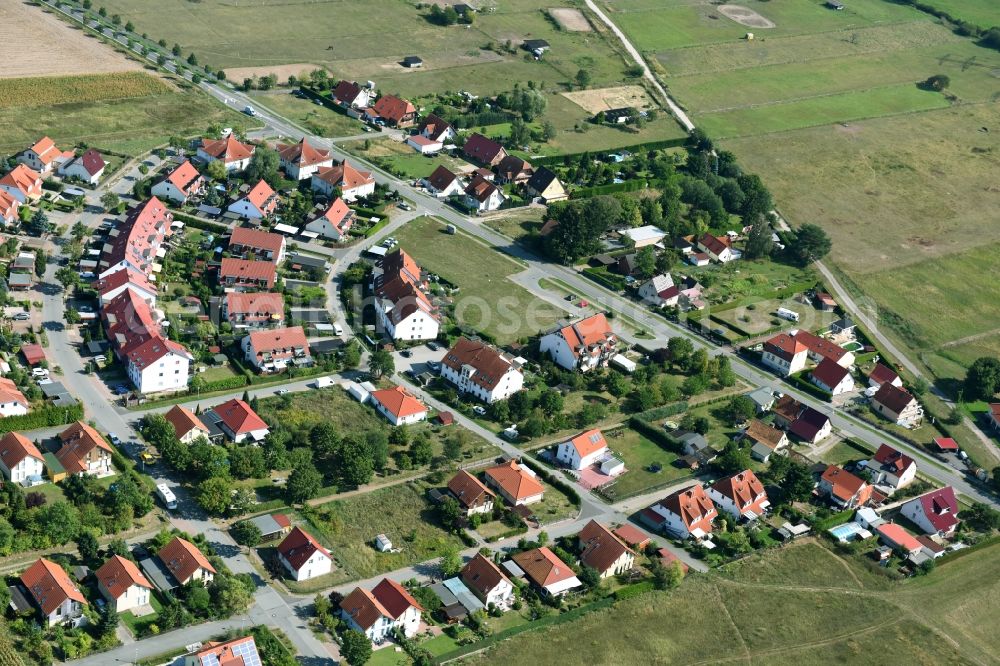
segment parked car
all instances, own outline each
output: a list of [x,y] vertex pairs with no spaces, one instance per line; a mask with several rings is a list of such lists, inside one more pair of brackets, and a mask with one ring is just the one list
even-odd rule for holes
[[473,412],[478,416],[485,416],[487,412],[485,408],[479,405],[477,405],[473,407]]
[[30,319],[30,314],[27,312],[18,312],[13,318],[18,321],[25,321]]
[[436,351],[439,349],[439,345],[434,341],[430,341],[426,343],[426,345],[431,351]]
[[110,433],[109,432],[108,437],[115,446],[121,446],[122,443],[119,437],[114,433]]
[[412,356],[412,352],[409,350],[402,350],[400,353],[401,356],[405,358],[409,358]]
[[107,358],[106,356],[102,354],[103,355],[98,355],[93,358],[94,362],[99,364],[103,364],[107,362]]
[[276,395],[284,395],[289,393],[289,389],[285,388],[280,388],[275,391]]
[[34,368],[32,371],[32,377],[49,377],[49,370],[45,368]]

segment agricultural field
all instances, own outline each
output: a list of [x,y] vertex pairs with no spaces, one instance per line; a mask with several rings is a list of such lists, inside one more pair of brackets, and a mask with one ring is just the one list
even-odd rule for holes
[[[500,344],[507,344],[536,334],[548,328],[566,315],[563,311],[533,295],[510,280],[511,276],[524,270],[515,261],[483,245],[461,232],[455,235],[447,235],[442,224],[431,218],[424,217],[414,220],[396,234],[400,247],[412,255],[423,268],[440,276],[460,289],[455,298],[454,319],[462,325],[485,332],[495,337]],[[462,262],[456,262],[454,257],[462,257]]]
[[256,122],[237,112],[229,110],[188,84],[176,84],[142,72],[129,72],[75,77],[0,79],[0,111],[4,118],[4,129],[0,138],[0,152],[13,152],[22,150],[43,135],[51,136],[57,143],[68,147],[83,142],[102,149],[135,155],[167,142],[171,135],[191,136],[204,131],[212,122],[241,127]]
[[[77,28],[71,26],[50,13],[24,2],[8,2],[0,5],[0,59],[4,64],[0,79],[43,76],[106,73],[140,70],[142,66],[103,44],[96,38]],[[30,48],[25,47],[30,42]]]
[[[876,651],[892,655],[890,663],[991,663],[996,659],[992,622],[1000,581],[983,579],[982,572],[1000,566],[1000,547],[993,546],[939,566],[931,575],[895,583],[853,560],[847,560],[810,540],[781,549],[758,554],[715,573],[686,580],[679,590],[669,593],[655,592],[544,631],[543,635],[522,634],[478,656],[471,663],[548,663],[571,651],[580,662],[598,664],[647,663],[652,653],[665,663],[705,663],[731,660],[754,664],[825,664],[835,660],[850,663]],[[780,613],[780,631],[776,630],[775,613]]]

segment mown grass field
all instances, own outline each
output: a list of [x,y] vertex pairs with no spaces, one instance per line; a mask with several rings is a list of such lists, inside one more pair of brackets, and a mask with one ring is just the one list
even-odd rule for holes
[[[620,437],[606,431],[610,448],[615,455],[624,462],[627,471],[615,481],[613,487],[616,501],[628,497],[642,493],[655,487],[663,486],[686,476],[690,473],[673,465],[677,458],[677,454],[662,447],[630,428],[622,428]],[[654,463],[661,466],[660,472],[652,472],[649,468]]]
[[3,118],[3,130],[0,134],[0,152],[19,152],[45,134],[50,136],[62,147],[68,148],[81,142],[100,148],[135,154],[165,143],[171,135],[196,135],[213,123],[248,126],[255,122],[241,114],[227,109],[206,95],[191,87],[177,88],[156,77],[140,72],[132,72],[70,77],[59,77],[47,86],[48,79],[0,79],[0,106]]
[[557,663],[562,655],[572,653],[580,663],[603,664],[638,663],[713,663],[729,661],[753,664],[794,664],[867,663],[875,653],[885,655],[885,664],[994,663],[996,656],[992,624],[1000,582],[986,573],[1000,566],[1000,547],[994,546],[940,566],[928,576],[897,583],[867,569],[859,560],[843,558],[809,540],[755,556],[719,572],[686,580],[680,589],[671,593],[654,592],[539,633],[521,635],[471,659],[470,663]]
[[410,222],[396,234],[400,247],[412,255],[423,268],[442,277],[461,289],[455,296],[455,318],[460,324],[492,335],[503,345],[535,334],[547,328],[566,315],[563,311],[540,299],[510,280],[510,276],[524,270],[519,264],[464,234],[447,235],[443,224],[431,218],[423,217]]
[[267,93],[255,92],[250,94],[251,97],[280,115],[297,123],[312,133],[326,137],[335,137],[359,135],[363,133],[363,126],[361,122],[306,99],[301,99],[285,92]]
[[983,28],[987,28],[1000,25],[1000,6],[993,0],[923,0],[923,3],[945,11],[954,18],[975,24]]

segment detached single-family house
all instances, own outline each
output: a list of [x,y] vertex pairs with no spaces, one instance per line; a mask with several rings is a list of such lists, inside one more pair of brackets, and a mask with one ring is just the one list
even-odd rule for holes
[[828,497],[833,504],[841,509],[853,509],[863,507],[871,500],[872,492],[872,486],[863,479],[835,465],[830,465],[822,474],[816,490],[821,497]]
[[277,276],[275,263],[268,261],[253,261],[228,257],[222,259],[218,272],[219,282],[225,287],[231,287],[239,291],[244,291],[250,289],[271,289],[274,285]]
[[571,567],[558,558],[548,547],[542,547],[514,554],[511,558],[524,573],[529,582],[537,588],[546,596],[555,597],[560,596],[582,585]]
[[878,485],[883,485],[896,489],[903,488],[915,480],[917,469],[916,460],[886,444],[882,444],[877,451],[872,459],[868,460],[866,468],[871,473],[871,482]]
[[416,132],[421,136],[434,141],[444,143],[455,138],[456,132],[453,126],[436,115],[431,112],[421,120]]
[[680,296],[680,288],[675,284],[672,277],[669,273],[665,273],[655,276],[641,285],[638,291],[639,297],[645,302],[656,307],[663,307],[674,306],[678,304]]
[[752,442],[751,453],[753,458],[766,463],[773,454],[782,452],[788,445],[788,439],[785,432],[757,419],[752,419],[744,432],[744,438]]
[[541,501],[544,495],[544,487],[532,471],[511,460],[505,463],[486,469],[484,473],[485,484],[496,490],[503,499],[513,506],[526,505]]
[[190,410],[180,405],[175,405],[164,415],[166,419],[173,427],[178,440],[183,443],[190,443],[201,437],[208,438],[210,431],[197,415]]
[[610,529],[594,520],[590,520],[578,534],[580,550],[581,548],[580,565],[597,570],[602,578],[625,573],[633,568],[634,564],[635,552],[617,537]]
[[186,160],[172,170],[161,180],[152,186],[151,194],[161,199],[166,199],[182,205],[190,198],[204,192],[205,180],[190,160]]
[[362,633],[375,643],[380,644],[398,628],[406,637],[411,638],[416,635],[419,629],[421,614],[424,609],[419,603],[402,585],[388,578],[384,579],[370,591],[358,587],[343,599],[340,604],[341,616],[350,628]]
[[741,254],[732,248],[732,240],[727,236],[716,236],[709,233],[705,233],[697,240],[697,247],[708,255],[711,259],[720,263],[727,263],[739,258]]
[[220,140],[202,139],[196,154],[197,158],[206,163],[221,161],[225,166],[227,173],[243,171],[248,166],[257,146],[240,142],[231,132]]
[[228,439],[238,444],[248,440],[255,442],[261,442],[269,433],[269,428],[267,424],[247,403],[240,399],[231,399],[203,413],[204,421],[214,423]]
[[242,292],[230,291],[225,294],[222,303],[222,317],[237,329],[255,329],[281,325],[284,321],[284,302],[282,294],[270,292]]
[[527,191],[531,196],[540,198],[542,202],[547,204],[568,199],[569,195],[565,188],[554,172],[544,166],[542,166],[535,170],[532,176],[528,180],[526,184]]
[[344,201],[352,202],[360,198],[369,196],[375,192],[375,180],[371,173],[357,169],[346,160],[342,163],[334,166],[329,166],[319,169],[312,175],[311,186],[312,190],[330,198],[334,197],[335,191],[339,190],[340,196]]
[[158,559],[172,575],[178,585],[185,585],[192,581],[201,581],[206,584],[210,583],[217,572],[204,554],[192,543],[180,537],[175,537],[157,553]]
[[524,159],[514,155],[508,155],[500,161],[500,162],[494,169],[496,180],[501,183],[512,183],[516,185],[526,184],[530,179],[534,173],[534,167]]
[[752,522],[763,516],[770,505],[768,497],[762,484],[751,469],[719,480],[708,488],[708,495],[714,504],[738,521]]
[[458,501],[466,516],[491,512],[494,505],[495,494],[484,485],[476,476],[465,470],[460,470],[449,482],[447,487],[452,496]]
[[42,194],[42,176],[24,164],[18,164],[14,169],[0,178],[0,189],[6,192],[18,202],[24,204],[40,198]]
[[150,604],[150,596],[152,585],[135,563],[119,555],[114,555],[95,572],[99,590],[104,597],[113,607],[116,612],[121,613],[134,610]]
[[946,486],[926,493],[903,504],[900,509],[900,513],[923,530],[925,534],[947,537],[951,536],[959,522],[958,515],[959,508],[954,490],[951,486]]
[[14,227],[20,223],[19,204],[17,200],[5,189],[0,189],[0,220],[6,227]]
[[47,174],[73,158],[73,151],[60,151],[48,136],[44,136],[33,145],[18,155],[16,159],[18,163],[23,164],[42,174]]
[[327,574],[331,572],[333,563],[331,553],[316,541],[314,537],[296,525],[276,548],[279,560],[295,581],[301,582]]
[[830,360],[846,368],[850,368],[854,364],[855,358],[854,354],[832,341],[804,330],[799,330],[795,335],[795,339],[804,344],[808,351],[809,358],[818,364],[825,359]]
[[309,178],[322,169],[331,167],[334,162],[329,150],[315,148],[304,138],[297,144],[278,144],[277,149],[280,159],[280,165],[290,179],[295,180],[301,180]]
[[814,445],[826,438],[832,433],[832,423],[829,417],[810,407],[805,407],[794,421],[789,425],[789,431],[794,435],[805,442]]
[[469,589],[487,606],[491,604],[502,610],[508,609],[514,600],[513,585],[510,580],[494,562],[481,553],[477,553],[461,570],[459,576]]
[[498,210],[507,199],[499,187],[477,173],[465,188],[465,199],[466,205],[480,212]]
[[62,568],[54,562],[45,558],[39,558],[20,575],[20,582],[27,592],[31,600],[39,611],[45,626],[49,627],[64,624],[77,625],[82,618],[84,606],[89,605],[85,597]]
[[923,410],[916,398],[905,390],[890,383],[884,383],[872,398],[872,407],[875,412],[898,425],[909,428],[918,427],[922,421],[923,415]]
[[256,666],[263,663],[252,635],[223,642],[210,641],[201,645],[198,649],[184,657],[183,666]]
[[229,252],[247,259],[268,260],[279,264],[285,259],[286,241],[283,235],[246,227],[236,227],[232,231],[228,247]]
[[63,178],[74,178],[92,185],[97,184],[105,171],[106,163],[101,154],[97,150],[90,148],[79,156],[72,159],[59,167],[58,172]]
[[85,474],[101,477],[110,475],[112,471],[112,448],[94,428],[82,421],[78,421],[59,434],[61,446],[55,453],[56,458],[69,475]]
[[428,192],[439,198],[445,198],[459,194],[464,191],[466,185],[459,176],[449,170],[446,166],[439,165],[430,176],[421,180],[421,184],[428,190]]
[[387,418],[391,424],[395,426],[411,424],[426,420],[428,411],[426,406],[404,388],[400,386],[371,392],[369,399],[377,411]]
[[902,388],[903,381],[895,371],[880,363],[877,363],[868,376],[868,382],[870,387],[880,387],[884,384],[888,383],[898,388]]
[[491,167],[498,165],[507,155],[506,150],[498,143],[478,133],[474,133],[467,138],[463,148],[463,152],[466,158],[474,162]]
[[335,102],[341,106],[347,108],[363,108],[369,105],[373,94],[373,90],[358,83],[353,81],[341,80],[337,85],[332,92],[332,97]]
[[387,94],[380,97],[371,108],[379,119],[389,126],[400,128],[408,127],[413,125],[416,117],[416,109],[412,103],[396,96]]
[[602,432],[596,428],[582,433],[558,445],[556,453],[556,458],[559,463],[574,470],[582,470],[592,466],[608,453],[608,446]]
[[16,484],[29,485],[33,479],[41,479],[44,473],[44,460],[43,455],[32,441],[18,432],[9,431],[0,438],[0,470],[6,480]]
[[342,198],[338,197],[305,224],[304,229],[317,234],[321,237],[338,242],[345,239],[353,225],[355,218],[355,212],[350,209]]
[[618,340],[602,312],[568,325],[560,327],[546,334],[541,338],[539,350],[542,355],[548,355],[556,364],[565,369],[587,372],[596,368],[607,366],[610,359],[618,353]]
[[803,343],[788,333],[781,333],[769,339],[764,344],[761,360],[763,364],[777,371],[787,377],[804,369],[808,358],[808,349]]
[[713,520],[719,515],[715,505],[701,485],[695,485],[675,492],[655,503],[641,513],[641,519],[656,530],[671,536],[682,539],[691,538],[699,542],[711,534]]
[[523,388],[524,378],[523,374],[513,357],[483,342],[462,337],[458,339],[454,345],[445,355],[441,362],[441,376],[456,386],[460,393],[470,394],[488,404],[506,399]]
[[28,413],[30,404],[28,400],[13,381],[4,377],[0,377],[0,417],[5,417],[23,415]]
[[834,396],[854,390],[855,386],[853,377],[848,369],[825,357],[810,373],[810,381],[819,388]]
[[261,179],[246,195],[230,204],[227,210],[244,218],[257,220],[266,218],[276,211],[280,198],[268,184],[265,180]]

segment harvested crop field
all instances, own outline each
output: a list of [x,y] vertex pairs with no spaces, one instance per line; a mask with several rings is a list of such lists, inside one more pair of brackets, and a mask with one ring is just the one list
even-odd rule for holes
[[0,80],[0,109],[27,106],[37,107],[57,104],[94,102],[106,100],[133,98],[170,93],[175,90],[160,79],[143,72],[124,72],[113,74],[98,74],[79,76],[36,77]]
[[548,10],[553,19],[565,30],[573,32],[588,32],[593,29],[586,17],[580,10],[571,8],[553,8]]
[[[122,72],[143,69],[140,64],[125,57],[82,31],[71,27],[55,16],[17,0],[0,4],[0,62],[5,63],[0,73],[0,78],[9,78],[115,72]],[[29,42],[31,48],[24,48]]]
[[633,107],[640,109],[646,109],[652,107],[652,102],[643,88],[639,86],[621,86],[615,87],[560,93],[565,97],[591,114],[614,108]]
[[772,21],[750,9],[739,5],[720,5],[717,10],[726,17],[735,22],[743,26],[761,29],[768,29],[776,27],[776,24]]

